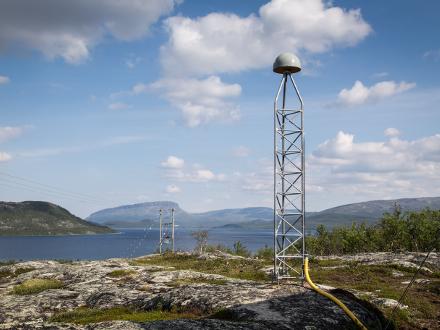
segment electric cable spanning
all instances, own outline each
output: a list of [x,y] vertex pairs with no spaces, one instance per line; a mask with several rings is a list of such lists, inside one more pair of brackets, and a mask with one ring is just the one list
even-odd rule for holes
[[65,189],[42,183],[37,181],[0,171],[0,185],[16,189],[23,189],[28,191],[40,193],[48,196],[78,201],[85,203],[94,204],[101,204],[116,203],[114,200],[97,197],[87,194],[70,191]]

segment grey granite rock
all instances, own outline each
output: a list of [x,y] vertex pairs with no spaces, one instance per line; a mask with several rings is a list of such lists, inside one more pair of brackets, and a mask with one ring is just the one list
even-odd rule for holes
[[[19,268],[34,268],[34,270],[8,279],[0,285],[0,329],[178,329],[324,329],[351,329],[354,323],[335,304],[312,291],[303,287],[291,285],[279,285],[234,279],[219,275],[202,273],[189,270],[176,270],[170,267],[150,266],[135,266],[125,259],[110,259],[99,261],[82,261],[70,263],[61,263],[53,261],[38,261],[26,262],[0,267],[0,271],[8,269],[12,271]],[[122,306],[132,306],[140,310],[164,309],[197,311],[206,316],[200,319],[187,320],[158,321],[141,324],[124,321],[105,322],[86,326],[50,323],[49,319],[54,313],[74,309],[83,306],[94,308],[106,308]],[[351,294],[344,291],[335,292],[371,329],[381,329],[380,312],[371,305],[366,305]],[[53,289],[30,295],[20,296],[10,294],[14,286],[32,278],[53,278],[62,281],[64,285],[63,289]],[[120,269],[132,271],[125,276],[119,277],[108,276],[110,272]],[[219,310],[223,311],[216,316],[211,314]],[[212,284],[214,280],[220,280],[221,284]]]

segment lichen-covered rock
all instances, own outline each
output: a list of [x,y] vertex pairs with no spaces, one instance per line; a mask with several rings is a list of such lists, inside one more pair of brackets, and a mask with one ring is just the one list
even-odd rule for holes
[[[401,266],[406,268],[417,269],[426,255],[426,251],[421,253],[417,252],[392,253],[390,252],[375,252],[373,253],[363,253],[352,255],[343,255],[319,256],[315,258],[322,260],[338,259],[351,262],[353,261],[361,264],[370,265],[384,265],[382,264]],[[421,270],[430,273],[437,269],[440,269],[440,253],[436,252],[432,252],[429,256]]]
[[[70,263],[62,263],[54,261],[38,261],[26,262],[0,267],[0,270],[8,270],[12,272],[20,268],[27,268],[31,271],[6,278],[0,285],[0,329],[189,329],[294,329],[351,328],[354,324],[335,304],[312,291],[303,287],[291,285],[279,285],[228,278],[218,275],[151,265],[136,266],[125,259],[110,259],[99,261],[81,261]],[[55,313],[85,306],[91,308],[108,308],[122,306],[132,306],[137,309],[146,311],[158,309],[184,311],[196,311],[204,317],[194,320],[180,320],[158,321],[141,324],[124,321],[106,322],[84,326],[69,324],[57,324],[49,322],[50,317]],[[372,329],[381,329],[380,313],[371,306],[366,305],[347,292],[340,292],[335,293]],[[65,284],[61,289],[51,289],[39,293],[22,296],[11,294],[14,286],[32,278],[57,279]],[[111,275],[125,269],[117,276]]]

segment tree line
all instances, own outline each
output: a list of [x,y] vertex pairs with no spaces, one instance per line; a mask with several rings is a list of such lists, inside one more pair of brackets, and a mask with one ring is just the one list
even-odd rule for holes
[[385,213],[378,223],[369,226],[364,223],[358,224],[354,223],[350,226],[340,226],[329,230],[323,225],[318,225],[315,235],[307,237],[306,242],[307,252],[312,255],[351,254],[366,252],[401,252],[405,251],[418,252],[426,252],[434,248],[439,252],[440,244],[440,210],[430,210],[428,209],[416,212],[402,212],[397,205],[392,213]]
[[[431,210],[427,209],[415,212],[402,212],[397,205],[392,213],[385,213],[379,221],[373,225],[353,222],[351,226],[339,226],[329,230],[322,224],[317,226],[315,235],[306,237],[306,250],[309,255],[331,255],[352,254],[366,252],[402,252],[406,251],[417,252],[426,252],[435,249],[440,252],[440,210]],[[212,246],[207,244],[208,236],[208,231],[192,232],[197,244],[195,250],[199,253],[221,251],[246,257],[252,256],[251,252],[238,240],[232,248],[221,245]],[[257,251],[252,255],[261,259],[273,259],[273,249],[267,246]]]

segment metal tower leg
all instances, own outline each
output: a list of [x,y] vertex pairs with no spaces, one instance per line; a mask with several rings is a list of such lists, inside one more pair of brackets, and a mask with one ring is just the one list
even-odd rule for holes
[[[304,154],[303,113],[303,102],[298,89],[292,76],[291,72],[284,72],[274,103],[274,278],[278,280],[293,278],[304,279],[302,267],[304,262],[305,254],[305,188],[304,171],[305,167]],[[299,107],[288,106],[287,102],[288,90],[290,84],[299,105]],[[280,96],[281,101],[279,105]]]

